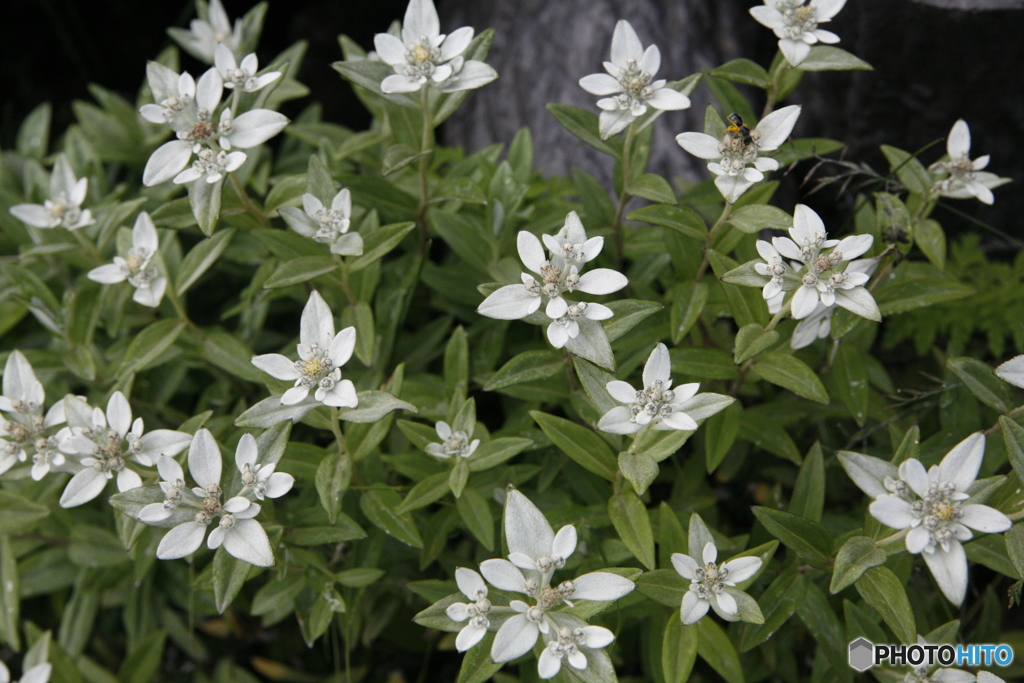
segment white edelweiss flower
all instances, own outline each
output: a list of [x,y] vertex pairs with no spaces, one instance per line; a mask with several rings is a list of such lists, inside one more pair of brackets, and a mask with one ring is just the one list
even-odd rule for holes
[[[828,337],[831,331],[831,316],[835,309],[834,304],[827,306],[819,300],[815,308],[811,314],[800,320],[791,337],[790,345],[794,350],[806,347],[816,340]],[[869,278],[879,264],[877,258],[851,260],[845,271],[846,276],[852,277],[856,274],[861,274]],[[774,314],[778,311],[769,311]]]
[[486,633],[490,625],[488,617],[492,606],[488,598],[488,589],[482,577],[476,572],[470,569],[459,567],[455,573],[456,581],[460,591],[472,602],[468,603],[457,602],[447,606],[446,615],[455,622],[467,621],[466,625],[461,630],[456,638],[456,647],[459,652],[464,652],[478,643]]
[[[603,238],[588,239],[576,212],[570,212],[562,228],[556,236],[544,235],[544,243],[531,233],[522,230],[517,237],[517,248],[523,264],[531,271],[541,277],[539,281],[530,274],[522,273],[523,284],[503,286],[491,294],[479,305],[477,312],[488,317],[509,320],[525,318],[539,310],[542,302],[547,301],[544,312],[550,321],[547,330],[548,340],[558,349],[579,335],[579,326],[586,321],[596,321],[610,318],[613,312],[608,307],[594,303],[572,303],[563,298],[563,293],[581,292],[598,295],[612,293],[625,287],[629,283],[624,275],[612,269],[600,268],[581,274],[578,268],[598,255],[603,245]],[[544,244],[550,251],[550,258],[545,257]]]
[[602,96],[615,95],[597,101],[598,106],[603,110],[599,118],[599,130],[601,137],[605,139],[622,131],[633,121],[647,112],[647,106],[662,110],[678,110],[690,107],[690,99],[681,93],[666,87],[664,79],[652,80],[660,66],[661,55],[658,47],[652,44],[645,50],[631,25],[626,20],[619,20],[614,30],[611,47],[611,61],[603,63],[608,74],[593,74],[586,76],[579,81],[580,87],[592,94]]
[[872,235],[852,235],[841,240],[828,240],[823,223],[818,215],[806,205],[797,205],[794,214],[794,225],[789,231],[790,237],[774,237],[771,244],[780,256],[800,262],[805,267],[795,275],[801,279],[791,300],[793,319],[800,320],[813,314],[819,302],[828,308],[837,304],[863,317],[879,321],[881,317],[872,295],[864,287],[870,276],[864,272],[837,269],[840,265],[861,255],[870,249],[873,243]]
[[755,271],[759,274],[770,278],[763,288],[763,298],[769,301],[783,291],[784,280],[789,271],[779,252],[769,243],[763,240],[758,240],[755,247],[765,262],[755,264]]
[[1009,178],[1001,178],[995,174],[981,171],[989,164],[990,156],[984,155],[972,161],[969,156],[971,141],[969,129],[965,121],[961,119],[955,122],[947,138],[947,151],[949,159],[932,164],[928,170],[936,174],[950,174],[945,178],[936,182],[931,191],[940,195],[955,198],[968,198],[973,197],[990,206],[994,203],[994,196],[991,190],[1011,181]]
[[473,39],[474,31],[473,27],[463,27],[447,35],[440,33],[440,23],[433,0],[410,0],[401,28],[401,39],[389,33],[379,33],[375,36],[374,45],[381,60],[393,67],[396,73],[387,77],[381,82],[381,89],[385,94],[415,92],[432,83],[442,92],[451,92],[478,88],[496,79],[498,74],[486,63],[475,60],[466,60],[461,56]]
[[160,272],[152,260],[159,247],[158,237],[155,226],[147,212],[141,212],[136,219],[132,232],[132,246],[125,257],[115,256],[112,263],[92,269],[87,275],[88,279],[105,284],[115,284],[126,280],[136,289],[133,298],[139,304],[151,307],[159,306],[166,289],[167,280]]
[[220,42],[215,49],[214,58],[215,65],[223,80],[225,88],[233,89],[237,88],[244,92],[254,92],[263,88],[281,77],[281,72],[274,71],[258,76],[258,59],[255,53],[250,53],[238,64],[232,51],[226,44]]
[[[686,384],[672,388],[671,361],[667,347],[660,342],[649,356],[643,371],[643,389],[638,391],[625,381],[617,380],[607,383],[606,388],[613,399],[626,405],[613,408],[602,416],[597,428],[610,433],[621,434],[634,434],[648,426],[657,430],[696,430],[698,425],[695,419],[703,419],[728,406],[731,401],[717,394],[704,393],[698,395],[699,383]],[[709,399],[722,399],[717,401],[709,413]]]
[[42,383],[38,380],[30,363],[20,351],[14,350],[8,355],[3,376],[3,393],[0,397],[0,410],[8,415],[0,418],[0,475],[19,462],[25,462],[31,455],[33,463],[31,475],[34,480],[40,480],[54,467],[61,467],[65,461],[64,455],[58,450],[57,443],[65,435],[61,432],[54,436],[43,436],[50,427],[65,423],[63,401],[58,401],[43,416],[43,408],[45,396]]
[[333,315],[320,294],[314,290],[303,310],[300,326],[300,342],[297,347],[300,360],[294,362],[280,354],[266,354],[253,357],[251,362],[259,369],[278,379],[295,381],[295,385],[281,396],[281,404],[293,405],[304,400],[315,387],[314,400],[333,407],[355,408],[359,402],[353,382],[347,379],[342,380],[340,367],[349,360],[354,350],[356,338],[356,328],[351,326],[342,330],[335,335]]
[[221,0],[211,0],[209,6],[208,21],[193,19],[188,30],[177,28],[168,28],[168,34],[185,50],[198,59],[209,64],[214,63],[217,46],[224,45],[233,55],[240,50],[244,38],[242,20],[236,18],[233,29]]
[[480,439],[470,440],[470,436],[463,431],[454,431],[445,421],[438,421],[435,426],[437,435],[441,439],[441,443],[429,443],[424,450],[429,454],[442,459],[448,459],[454,456],[465,458],[470,457],[479,445]]
[[691,584],[681,603],[681,618],[683,623],[688,625],[695,623],[705,615],[710,608],[723,618],[732,621],[737,619],[738,606],[736,596],[744,593],[734,588],[735,584],[750,578],[759,570],[763,560],[756,557],[739,557],[716,566],[717,549],[713,542],[709,542],[702,548],[701,563],[690,556],[675,552],[671,557],[673,567],[683,578],[691,580]]
[[95,223],[90,210],[81,208],[88,190],[88,178],[77,179],[65,155],[60,154],[50,175],[50,197],[41,204],[18,204],[10,207],[10,213],[27,225],[39,228],[63,227],[69,230],[74,230]]
[[[575,549],[577,540],[575,528],[567,524],[556,534],[542,513],[518,490],[511,490],[506,498],[505,531],[510,559],[489,559],[480,565],[481,572],[490,584],[498,589],[522,593],[534,600],[533,606],[521,600],[511,600],[510,607],[517,613],[502,624],[497,633],[491,651],[491,659],[497,663],[508,662],[521,656],[532,648],[540,634],[560,634],[562,626],[587,627],[582,621],[567,622],[571,615],[552,611],[563,603],[570,605],[572,600],[614,601],[631,592],[635,586],[632,581],[609,572],[591,572],[551,588],[550,581],[555,570],[564,566],[566,560]],[[553,664],[546,663],[549,671]]]
[[840,37],[829,31],[818,28],[819,24],[829,22],[843,7],[847,0],[811,0],[806,6],[803,0],[765,0],[765,4],[750,8],[750,13],[759,23],[773,30],[779,41],[779,48],[791,66],[799,66],[808,56],[812,45],[819,42],[833,44],[839,42]]
[[343,255],[361,255],[363,251],[363,239],[357,232],[350,233],[352,206],[350,190],[344,187],[333,198],[329,209],[314,195],[306,193],[302,196],[303,210],[293,207],[280,208],[279,212],[291,228],[300,234],[321,243],[330,245],[331,253]]
[[242,494],[250,492],[259,500],[267,498],[277,498],[289,492],[294,484],[294,477],[289,474],[275,471],[276,464],[257,464],[258,454],[257,440],[251,434],[247,433],[241,437],[236,449],[235,462],[240,473],[243,486]]
[[683,149],[697,157],[709,160],[708,170],[715,174],[715,185],[729,203],[733,203],[754,184],[764,179],[764,173],[779,169],[779,163],[774,158],[759,156],[760,153],[777,150],[790,135],[801,110],[800,105],[790,105],[768,114],[749,133],[749,144],[739,132],[729,129],[720,140],[704,133],[688,132],[676,135],[676,141]]
[[[211,550],[223,546],[232,556],[257,566],[273,566],[274,558],[269,539],[261,524],[254,519],[262,507],[240,494],[221,503],[222,493],[221,484],[222,460],[219,448],[211,433],[204,428],[197,431],[191,442],[188,455],[189,470],[198,486],[187,492],[199,503],[192,503],[191,497],[186,501],[197,508],[194,519],[177,525],[170,529],[158,545],[157,557],[161,559],[177,559],[190,555],[202,545],[208,527],[219,516],[219,523],[210,533],[207,544]],[[177,480],[182,473],[180,466],[173,472],[169,466],[164,476],[171,475]]]
[[[237,169],[245,159],[245,155],[231,154],[220,156],[218,152],[235,148],[246,149],[260,145],[281,131],[290,122],[283,114],[265,109],[256,109],[234,117],[230,107],[222,111],[218,122],[214,124],[214,113],[220,103],[224,85],[220,72],[215,68],[208,69],[196,83],[187,72],[179,76],[169,69],[151,61],[147,69],[147,76],[157,104],[147,104],[140,108],[141,116],[154,123],[166,123],[176,134],[176,138],[159,147],[150,157],[143,172],[143,185],[154,186],[172,179],[177,183],[192,182],[207,175],[207,182],[216,182],[223,173]],[[186,171],[193,154],[201,154],[198,165]],[[202,156],[204,149],[211,153]]]
[[[52,664],[45,662],[34,666],[25,671],[20,681],[15,681],[12,683],[48,683],[52,672]],[[4,663],[0,660],[0,683],[11,683],[11,675],[9,670]]]
[[899,469],[900,478],[907,483],[918,499],[893,495],[882,495],[869,506],[869,511],[877,520],[895,529],[911,529],[906,538],[906,549],[913,554],[921,554],[944,595],[954,604],[960,605],[965,597],[967,586],[967,557],[960,542],[973,538],[972,529],[988,533],[1000,533],[1009,529],[1012,523],[1006,515],[988,506],[962,503],[970,497],[967,491],[976,478],[984,456],[985,436],[979,432],[968,437],[954,447],[939,464],[926,471],[918,459],[904,460]]
[[162,455],[157,458],[156,464],[162,480],[159,484],[165,495],[164,503],[154,503],[144,506],[139,513],[139,521],[152,524],[169,518],[185,496],[189,492],[185,482],[184,472],[178,462],[168,455]]
[[544,636],[550,639],[538,660],[538,673],[541,679],[551,679],[560,671],[562,659],[566,659],[570,666],[578,670],[586,670],[588,662],[585,652],[605,647],[613,642],[615,634],[603,627],[586,625],[581,627],[561,626],[556,634],[550,632]]
[[221,180],[226,174],[234,171],[241,167],[248,157],[245,153],[236,151],[229,153],[222,150],[218,152],[208,148],[201,148],[191,166],[182,171],[173,178],[173,182],[177,184],[184,184],[203,180],[207,183],[212,184]]
[[91,423],[81,424],[71,423],[71,428],[59,445],[61,452],[77,458],[82,468],[69,481],[60,499],[60,505],[65,508],[76,507],[97,497],[116,472],[118,490],[122,492],[142,485],[141,476],[127,465],[131,462],[150,468],[159,454],[175,455],[187,447],[191,438],[189,434],[172,430],[156,430],[144,435],[143,418],[132,419],[131,407],[123,393],[117,391],[110,397],[105,414],[100,408],[92,408]]

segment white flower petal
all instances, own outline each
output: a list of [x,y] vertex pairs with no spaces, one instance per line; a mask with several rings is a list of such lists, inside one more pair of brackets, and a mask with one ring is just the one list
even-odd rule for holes
[[622,274],[614,270],[606,268],[601,268],[583,273],[575,289],[586,293],[599,295],[612,293],[620,290],[628,284],[628,279]]
[[660,342],[652,351],[648,359],[645,364],[642,376],[644,387],[649,388],[653,387],[656,382],[660,381],[666,389],[671,379],[671,361],[667,347]]
[[681,606],[681,619],[684,625],[694,624],[706,615],[710,607],[710,602],[699,598],[695,592],[687,591],[683,598]]
[[254,356],[251,360],[252,364],[264,372],[278,379],[291,381],[298,379],[301,375],[295,368],[294,361],[280,354],[262,354],[264,355]]
[[574,525],[565,525],[555,535],[552,545],[552,557],[559,557],[564,559],[570,557],[576,548],[577,542],[577,533]]
[[716,603],[719,610],[724,613],[731,616],[736,614],[738,607],[735,598],[726,591],[723,591],[719,593],[712,593],[712,600]]
[[526,231],[519,231],[517,238],[517,247],[518,253],[523,263],[527,268],[535,273],[541,274],[541,264],[547,260],[545,256],[543,245],[536,235]]
[[570,599],[605,601],[616,600],[630,593],[636,587],[633,582],[621,576],[607,572],[591,572],[572,580],[575,587]]
[[910,527],[915,518],[912,516],[910,503],[895,496],[887,495],[879,498],[870,504],[869,511],[873,517],[884,524],[895,529],[902,529]]
[[939,481],[950,482],[956,485],[958,492],[965,492],[976,478],[984,456],[985,448],[985,435],[981,432],[976,432],[957,444],[943,459],[938,466]]
[[688,555],[680,553],[674,553],[671,557],[671,561],[675,569],[683,578],[693,580],[696,575],[696,571],[699,567],[698,562]]
[[1000,533],[1009,529],[1013,524],[1006,515],[986,505],[970,504],[962,506],[963,517],[960,519],[960,523],[975,530],[990,533]]
[[554,539],[553,529],[539,509],[524,495],[517,490],[511,490],[506,497],[504,525],[509,552],[521,552],[535,559],[550,554]]
[[627,20],[619,20],[616,24],[613,34],[611,46],[611,61],[618,66],[623,66],[630,60],[640,61],[643,56],[643,47],[635,31]]
[[456,581],[460,591],[468,598],[475,601],[481,596],[486,596],[488,592],[486,585],[480,574],[473,570],[461,567],[456,569],[455,575]]
[[456,647],[459,652],[464,652],[480,642],[487,632],[487,628],[476,624],[473,620],[461,630],[456,638]]
[[60,507],[65,508],[72,508],[83,504],[96,498],[106,486],[108,479],[104,474],[88,466],[74,475],[68,483],[63,492],[60,499]]
[[525,579],[521,571],[510,561],[503,559],[489,559],[480,564],[480,571],[491,585],[497,589],[522,593],[526,593]]
[[173,140],[166,143],[153,152],[146,164],[143,175],[143,184],[147,186],[154,186],[170,180],[180,173],[187,165],[192,155],[192,146],[180,140]]
[[256,109],[242,114],[234,119],[232,132],[227,136],[232,146],[244,149],[254,147],[266,141],[277,134],[289,123],[289,119],[280,113],[264,109]]
[[550,679],[557,675],[561,668],[561,657],[555,654],[553,650],[549,647],[545,647],[538,659],[538,664],[537,669],[540,679],[545,680]]
[[937,546],[933,553],[923,552],[922,556],[943,593],[954,605],[961,605],[965,596],[968,583],[967,568],[967,559],[962,546],[959,542],[954,540],[948,544],[948,550],[944,550],[941,546]]
[[163,537],[157,549],[157,557],[161,559],[177,559],[185,557],[196,551],[203,542],[207,526],[193,521],[189,521],[174,527]]
[[685,132],[676,136],[676,142],[686,151],[695,156],[705,159],[718,159],[722,158],[722,154],[720,150],[720,141],[712,136],[703,133],[691,132]]
[[911,529],[905,540],[907,551],[912,554],[920,554],[927,546],[931,539],[931,533],[922,525]]
[[492,318],[506,320],[512,320],[524,318],[540,308],[541,296],[530,293],[524,285],[507,285],[500,288],[487,297],[477,308],[477,313]]
[[536,642],[539,632],[538,624],[531,621],[523,614],[517,614],[504,622],[499,629],[495,637],[491,651],[491,658],[496,664],[511,661],[527,653]]
[[580,87],[593,95],[602,96],[611,95],[622,91],[622,87],[618,80],[607,74],[601,74],[597,73],[583,77],[579,82]]
[[240,559],[256,566],[267,567],[274,565],[273,554],[267,534],[261,525],[253,519],[236,519],[235,523],[226,533],[224,539],[224,546],[228,553],[234,557]]
[[193,478],[199,486],[205,489],[212,485],[219,485],[221,476],[222,464],[221,454],[218,446],[210,431],[205,428],[200,428],[193,437],[189,450],[188,457],[189,469]]
[[969,154],[971,143],[969,127],[963,119],[959,119],[954,124],[950,131],[947,141],[947,151],[950,157],[954,160],[961,158],[966,158]]
[[801,112],[801,105],[791,105],[779,109],[765,116],[754,129],[759,133],[758,146],[760,151],[772,151],[781,146],[790,135]]
[[729,571],[728,580],[735,584],[746,580],[755,575],[762,565],[762,561],[759,557],[744,556],[726,562],[721,566]]
[[629,407],[623,406],[618,406],[610,410],[601,417],[597,426],[603,431],[615,434],[632,434],[638,432],[643,427],[632,419],[632,414]]

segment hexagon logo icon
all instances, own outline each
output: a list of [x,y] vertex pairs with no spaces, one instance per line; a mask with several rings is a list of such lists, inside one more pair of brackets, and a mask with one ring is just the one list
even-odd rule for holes
[[849,644],[849,649],[848,662],[851,667],[859,672],[863,672],[870,668],[873,664],[874,654],[874,645],[865,638],[861,637]]

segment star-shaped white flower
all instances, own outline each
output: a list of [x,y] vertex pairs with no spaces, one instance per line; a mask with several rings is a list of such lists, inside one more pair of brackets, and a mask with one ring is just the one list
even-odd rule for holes
[[[815,309],[810,315],[800,320],[790,339],[790,345],[794,350],[803,348],[811,344],[816,340],[828,337],[831,331],[831,318],[835,308],[835,304],[827,306],[819,300]],[[851,260],[844,272],[849,276],[860,273],[869,279],[879,263],[877,258]],[[771,305],[768,310],[774,314],[779,309],[772,310]],[[762,240],[757,245],[766,244]],[[781,293],[775,297],[781,299]]]
[[454,456],[465,458],[470,457],[479,445],[480,439],[470,439],[470,435],[463,431],[453,431],[446,421],[438,421],[435,426],[437,435],[441,439],[441,443],[429,443],[425,449],[427,453],[441,459],[448,459]]
[[459,567],[455,571],[456,582],[460,591],[472,602],[468,603],[457,602],[448,606],[446,610],[447,616],[456,622],[468,621],[466,625],[461,630],[456,638],[456,647],[459,652],[464,652],[478,643],[486,633],[490,625],[488,615],[492,607],[491,602],[487,599],[488,589],[483,579],[477,572],[470,569]]
[[74,230],[95,223],[90,210],[81,208],[88,190],[88,178],[76,178],[65,154],[60,154],[50,175],[50,197],[42,205],[26,203],[13,205],[9,212],[27,225],[39,228],[63,227],[69,230]]
[[933,192],[953,198],[967,198],[974,197],[986,204],[990,205],[994,204],[994,196],[991,190],[1011,181],[1009,178],[1002,178],[992,173],[981,171],[989,164],[990,156],[984,155],[972,161],[969,156],[971,143],[969,127],[964,120],[960,119],[955,122],[947,138],[947,146],[948,160],[934,163],[927,169],[932,173],[949,175],[945,178],[937,181],[933,187]]
[[681,553],[675,553],[670,557],[674,568],[683,578],[691,580],[691,584],[681,603],[681,618],[683,623],[688,625],[698,622],[711,608],[723,618],[732,621],[737,619],[738,606],[736,595],[743,593],[735,588],[736,584],[752,577],[760,568],[762,560],[756,557],[740,557],[716,566],[717,548],[713,542],[707,542],[702,550],[702,562]]
[[1000,533],[1009,529],[1012,523],[1006,515],[986,505],[963,503],[970,497],[967,491],[974,482],[984,457],[985,436],[979,432],[968,437],[954,447],[939,464],[927,471],[918,459],[907,459],[899,466],[899,476],[916,496],[892,494],[880,496],[869,507],[870,513],[881,522],[895,529],[911,529],[906,538],[906,549],[913,554],[922,554],[942,592],[952,603],[959,605],[963,602],[968,584],[966,555],[960,542],[973,538],[972,529],[988,533]]
[[486,63],[475,60],[466,60],[461,56],[473,39],[474,31],[473,27],[463,27],[447,35],[440,33],[440,23],[433,0],[410,0],[402,25],[400,39],[388,33],[377,33],[374,42],[379,58],[395,69],[395,73],[382,80],[381,89],[386,94],[415,92],[432,83],[443,93],[477,88],[497,78],[497,73]]
[[[176,559],[188,556],[201,546],[209,526],[219,517],[218,525],[210,532],[207,544],[209,548],[216,549],[222,545],[232,556],[257,566],[273,566],[274,559],[268,536],[260,523],[254,519],[262,507],[240,494],[221,503],[222,493],[221,484],[222,460],[219,447],[208,429],[202,428],[196,432],[189,448],[188,459],[189,469],[197,485],[180,504],[198,509],[193,520],[183,522],[171,528],[161,541],[157,549],[157,557],[161,559]],[[176,479],[174,487],[183,474],[179,466],[176,471],[166,472]]]
[[659,343],[649,356],[643,371],[643,389],[638,391],[625,381],[617,380],[607,383],[606,388],[613,399],[626,405],[614,407],[603,415],[598,424],[598,428],[609,433],[622,434],[634,434],[648,426],[656,430],[696,430],[699,424],[687,413],[701,407],[700,419],[710,416],[706,409],[709,398],[724,399],[714,413],[728,406],[731,401],[717,394],[697,394],[699,383],[686,384],[672,388],[670,356],[666,345]]
[[[230,107],[223,109],[216,124],[214,117],[223,93],[224,81],[217,68],[208,69],[196,83],[187,72],[180,75],[152,61],[147,68],[147,77],[156,103],[144,105],[139,109],[144,119],[154,123],[166,123],[176,134],[176,138],[159,147],[150,157],[143,172],[143,185],[153,186],[173,179],[176,184],[192,182],[205,177],[207,182],[216,182],[222,174],[237,169],[247,159],[244,153],[219,154],[221,150],[246,149],[260,145],[281,131],[290,121],[282,114],[266,109],[255,109],[235,117]],[[200,156],[195,166],[186,171],[194,153]]]
[[277,498],[290,491],[294,484],[295,479],[292,475],[281,472],[276,472],[276,465],[272,463],[257,464],[258,455],[258,447],[256,439],[252,435],[247,433],[241,437],[236,450],[236,465],[240,473],[243,487],[242,494],[250,492],[256,499]]
[[832,32],[818,28],[819,24],[829,22],[843,7],[847,0],[811,0],[806,6],[803,0],[765,0],[765,4],[750,8],[750,13],[759,23],[773,30],[779,41],[779,48],[791,66],[799,66],[808,56],[812,45],[818,43],[838,43],[841,38]]
[[282,404],[291,405],[301,402],[307,397],[311,389],[315,388],[314,399],[329,406],[351,408],[357,407],[358,399],[352,380],[341,379],[341,366],[348,361],[354,350],[356,338],[356,327],[348,327],[335,334],[333,315],[320,294],[314,289],[303,311],[300,324],[300,342],[297,347],[300,360],[294,361],[280,354],[266,354],[253,357],[252,362],[256,367],[278,379],[296,382],[295,386],[284,393],[280,399]]
[[255,53],[250,53],[238,64],[232,51],[226,44],[220,42],[215,49],[215,65],[221,76],[225,87],[231,89],[237,88],[244,92],[254,92],[263,88],[281,77],[281,72],[275,71],[258,76],[258,59]]
[[487,560],[480,565],[481,572],[490,584],[496,588],[526,595],[534,601],[533,606],[521,600],[512,600],[510,606],[517,614],[506,620],[498,630],[491,651],[491,659],[497,663],[512,661],[529,651],[541,634],[550,635],[559,643],[538,668],[543,678],[554,676],[560,665],[550,661],[551,657],[569,656],[571,665],[580,670],[587,664],[575,655],[570,645],[601,647],[612,642],[605,634],[592,631],[576,634],[575,629],[588,627],[585,623],[567,614],[552,611],[563,603],[571,605],[572,600],[614,601],[631,592],[635,586],[631,580],[609,572],[591,572],[551,588],[550,581],[555,570],[564,566],[566,560],[575,549],[577,538],[575,528],[567,524],[556,534],[542,513],[521,492],[510,490],[506,499],[505,532],[510,554],[508,558]]
[[307,193],[302,195],[303,210],[293,207],[280,208],[279,212],[291,228],[300,234],[321,243],[330,245],[331,253],[343,255],[361,255],[363,251],[363,239],[357,232],[350,232],[352,206],[350,190],[344,187],[333,198],[329,209],[314,195]]
[[52,467],[61,467],[66,459],[56,445],[66,434],[59,432],[57,436],[43,436],[50,427],[65,423],[63,401],[58,401],[43,416],[43,410],[45,395],[42,383],[38,380],[30,363],[19,350],[13,350],[7,358],[2,385],[3,393],[0,397],[0,410],[7,415],[0,417],[0,475],[19,462],[25,462],[31,454],[34,463],[31,470],[32,479],[39,481]]
[[93,268],[87,275],[89,279],[105,284],[114,284],[127,280],[135,289],[133,299],[139,304],[151,307],[159,306],[166,289],[167,281],[152,260],[159,247],[158,237],[154,223],[146,212],[141,212],[136,219],[132,232],[132,246],[125,257],[115,256],[113,263]]
[[233,27],[220,0],[211,0],[208,13],[209,21],[193,19],[188,30],[177,28],[169,28],[168,33],[184,49],[198,59],[209,64],[214,63],[216,48],[222,44],[233,53],[237,53],[244,41],[242,19],[236,19]]
[[750,143],[745,142],[743,134],[728,129],[721,141],[706,133],[688,132],[677,135],[675,140],[683,149],[697,157],[709,160],[708,170],[715,174],[715,184],[726,200],[733,204],[750,186],[764,179],[764,173],[779,169],[779,161],[759,154],[778,149],[790,135],[801,110],[800,105],[790,105],[768,114],[749,133]]
[[579,274],[580,266],[597,256],[603,245],[603,238],[587,239],[581,222],[576,212],[570,212],[562,228],[556,236],[545,235],[544,242],[552,253],[546,258],[543,242],[531,233],[522,230],[517,237],[518,252],[523,264],[531,271],[541,277],[539,281],[530,274],[522,273],[523,284],[507,285],[500,288],[487,297],[478,307],[477,312],[488,317],[509,320],[525,318],[539,310],[542,302],[547,301],[544,312],[550,322],[547,328],[548,341],[556,348],[561,348],[579,335],[580,325],[610,318],[613,313],[608,307],[595,303],[573,302],[564,298],[563,293],[582,292],[592,294],[609,294],[623,288],[629,283],[625,276],[613,269],[601,268]]
[[665,86],[666,80],[652,80],[660,66],[660,51],[655,44],[644,49],[636,33],[628,21],[619,20],[614,30],[611,47],[611,61],[603,63],[608,74],[591,74],[581,79],[578,84],[589,93],[600,96],[612,96],[600,100],[596,103],[603,110],[599,118],[599,130],[601,137],[605,139],[622,131],[634,120],[645,113],[648,106],[662,110],[678,110],[690,107],[690,98]]
[[614,635],[610,630],[603,627],[589,625],[573,627],[568,625],[559,627],[558,632],[545,634],[547,645],[538,660],[538,673],[541,679],[547,680],[557,675],[560,670],[563,658],[574,668],[581,671],[587,668],[588,663],[586,651],[603,648],[613,643]]
[[[771,245],[759,240],[757,247],[765,261],[764,268],[755,267],[758,273],[771,277],[764,290],[765,299],[773,297],[782,289],[795,289],[791,304],[793,318],[799,320],[806,318],[814,312],[819,302],[828,308],[837,304],[863,317],[879,321],[880,314],[872,296],[863,286],[869,279],[868,273],[838,269],[841,265],[868,251],[873,243],[872,235],[852,235],[841,240],[828,240],[823,223],[818,215],[806,205],[797,205],[794,214],[794,225],[789,231],[790,237],[774,237]],[[779,267],[782,256],[804,265],[793,274]]]
[[[123,393],[117,391],[110,397],[105,414],[100,408],[92,408],[91,420],[87,423],[71,422],[69,434],[58,446],[62,452],[77,458],[82,469],[71,478],[61,496],[60,505],[65,508],[76,507],[96,498],[116,473],[118,490],[122,492],[142,485],[141,476],[127,465],[131,462],[150,468],[159,454],[175,455],[187,447],[191,438],[190,434],[173,430],[155,430],[145,435],[142,417],[132,420],[131,407]],[[86,413],[89,408],[79,398],[70,396],[65,398],[65,413],[78,416],[83,410],[70,411],[67,407],[67,401],[78,401]]]

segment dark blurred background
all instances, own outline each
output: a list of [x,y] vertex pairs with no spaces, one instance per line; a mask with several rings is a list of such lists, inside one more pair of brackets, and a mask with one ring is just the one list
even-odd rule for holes
[[[853,143],[845,157],[887,169],[877,145],[887,143],[913,152],[944,137],[957,117],[968,121],[973,135],[972,157],[991,153],[990,171],[1017,179],[1024,178],[1024,77],[1021,72],[1024,3],[1019,0],[850,0],[828,28],[841,35],[841,46],[876,66],[874,72],[810,74],[791,100],[805,104],[795,135],[832,137]],[[502,78],[473,95],[443,133],[446,142],[476,149],[492,142],[509,142],[519,126],[530,125],[538,148],[537,161],[548,172],[563,173],[578,165],[605,181],[610,180],[610,162],[563,131],[543,107],[552,100],[596,110],[593,97],[575,85],[579,77],[601,70],[601,61],[608,58],[611,32],[618,17],[631,20],[644,44],[657,43],[664,53],[660,77],[675,79],[742,55],[767,65],[776,49],[775,37],[746,14],[751,0],[439,0],[443,31],[467,25],[498,30],[490,60]],[[37,0],[5,3],[0,40],[0,79],[4,92],[0,109],[0,142],[9,149],[21,119],[42,100],[54,103],[57,131],[72,121],[70,101],[90,98],[85,84],[96,82],[132,98],[144,76],[145,61],[171,42],[164,28],[186,25],[195,14],[192,2],[119,0]],[[329,64],[341,57],[336,36],[344,32],[369,49],[375,34],[403,15],[406,0],[297,0],[271,2],[258,53],[263,63],[298,39],[308,40],[309,50],[299,77],[323,105],[325,119],[359,129],[369,124],[367,114]],[[694,93],[692,110],[665,114],[658,123],[652,169],[667,176],[698,180],[708,177],[702,163],[681,151],[671,138],[678,132],[699,129],[711,94],[703,85]],[[954,199],[950,205],[1007,233],[1023,237],[1024,196],[1015,183],[997,190],[995,207]],[[224,0],[232,20],[256,3],[252,0]],[[949,212],[935,216],[953,230],[971,225]],[[792,180],[780,198],[786,204],[803,195]],[[927,164],[945,152],[941,141],[922,155]],[[204,67],[185,54],[182,65],[196,73]],[[311,98],[290,103],[286,114],[295,115]],[[1018,242],[996,239],[995,247],[1019,247]],[[759,91],[751,91],[755,111],[760,110]]]

